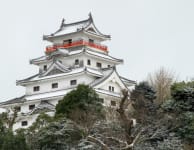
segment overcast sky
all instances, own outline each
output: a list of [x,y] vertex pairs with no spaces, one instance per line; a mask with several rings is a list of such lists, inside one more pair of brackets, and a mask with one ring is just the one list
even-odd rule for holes
[[163,66],[176,72],[179,78],[183,80],[194,76],[193,62],[194,52],[194,0],[104,0],[4,0],[0,0],[0,28],[1,56],[0,63],[1,67],[0,90],[0,101],[4,101],[24,94],[25,89],[22,87],[17,87],[15,84],[16,81],[30,76],[38,72],[38,67],[29,64],[29,60],[43,55],[45,47],[48,43],[42,40],[43,34],[49,34],[56,31],[59,27],[63,16],[67,22],[77,21],[88,18],[88,13],[92,12],[95,24],[100,31],[105,34],[110,34],[113,40],[103,43],[109,46],[110,55],[124,59],[124,64],[117,68],[120,74],[132,80],[140,81],[146,78],[148,73],[152,72]]

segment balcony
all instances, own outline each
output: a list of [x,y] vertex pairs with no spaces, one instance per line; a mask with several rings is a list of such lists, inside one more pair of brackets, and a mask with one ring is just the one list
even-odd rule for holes
[[70,43],[60,44],[56,44],[51,46],[47,46],[46,49],[46,53],[49,53],[54,51],[59,48],[68,48],[80,46],[87,46],[101,50],[107,52],[108,50],[107,46],[101,45],[102,44],[97,44],[95,43],[82,40],[78,40],[80,41],[74,41]]

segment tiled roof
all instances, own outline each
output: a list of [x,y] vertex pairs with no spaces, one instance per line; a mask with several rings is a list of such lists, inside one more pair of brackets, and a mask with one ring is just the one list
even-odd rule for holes
[[75,55],[79,55],[85,53],[87,55],[100,58],[105,59],[111,61],[117,62],[121,62],[122,64],[123,60],[122,59],[118,59],[107,54],[94,51],[88,48],[80,48],[82,49],[75,50],[59,49],[56,51],[52,53],[48,56],[44,56],[30,60],[30,63],[36,63],[34,64],[44,62],[49,60],[53,58],[53,56],[58,55],[60,55],[64,57],[74,56]]
[[26,102],[25,101],[24,97],[26,96],[20,96],[22,97],[18,97],[7,101],[3,102],[0,103],[0,107],[2,105],[8,105],[13,104]]
[[[85,31],[83,30],[86,29],[89,25],[93,23],[93,19],[91,14],[89,14],[89,18],[85,20],[80,21],[66,24],[65,21],[65,19],[62,20],[60,27],[57,31],[49,35],[47,35],[43,36],[43,40],[44,38],[45,40],[51,37],[59,36],[68,34],[77,32],[81,31]],[[101,36],[103,36],[107,38],[111,38],[110,37],[109,35],[105,35],[99,32],[95,26],[94,24],[93,24],[95,28]]]

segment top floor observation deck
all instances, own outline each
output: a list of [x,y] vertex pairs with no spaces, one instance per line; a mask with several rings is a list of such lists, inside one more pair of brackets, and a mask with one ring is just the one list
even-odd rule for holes
[[106,52],[108,52],[108,47],[104,45],[96,43],[92,42],[94,41],[77,40],[78,41],[70,41],[67,43],[60,44],[56,44],[49,46],[47,46],[45,51],[46,53],[50,53],[56,51],[56,50],[62,48],[60,49],[67,48],[82,46],[87,46],[98,49],[99,50]]

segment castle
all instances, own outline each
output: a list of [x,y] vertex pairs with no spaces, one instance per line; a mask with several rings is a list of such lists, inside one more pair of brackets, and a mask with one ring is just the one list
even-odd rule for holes
[[100,44],[103,42],[110,39],[109,35],[102,34],[95,25],[91,14],[89,14],[89,18],[81,21],[66,24],[64,18],[58,30],[50,35],[44,35],[42,39],[52,43],[52,45],[45,48],[45,55],[34,59],[30,60],[30,64],[36,65],[40,68],[38,73],[22,80],[18,80],[15,84],[25,87],[26,91],[24,95],[20,97],[0,103],[0,108],[6,109],[9,113],[13,113],[13,108],[17,108],[18,114],[16,121],[13,127],[13,131],[19,128],[26,128],[32,125],[35,121],[38,115],[43,111],[52,116],[55,112],[55,107],[59,100],[63,98],[65,94],[76,88],[77,84],[85,84],[91,86],[99,95],[104,106],[117,107],[122,94],[122,89],[128,89],[134,85],[135,81],[127,79],[119,75],[116,69],[116,66],[123,63],[123,60],[110,56],[107,46]]

